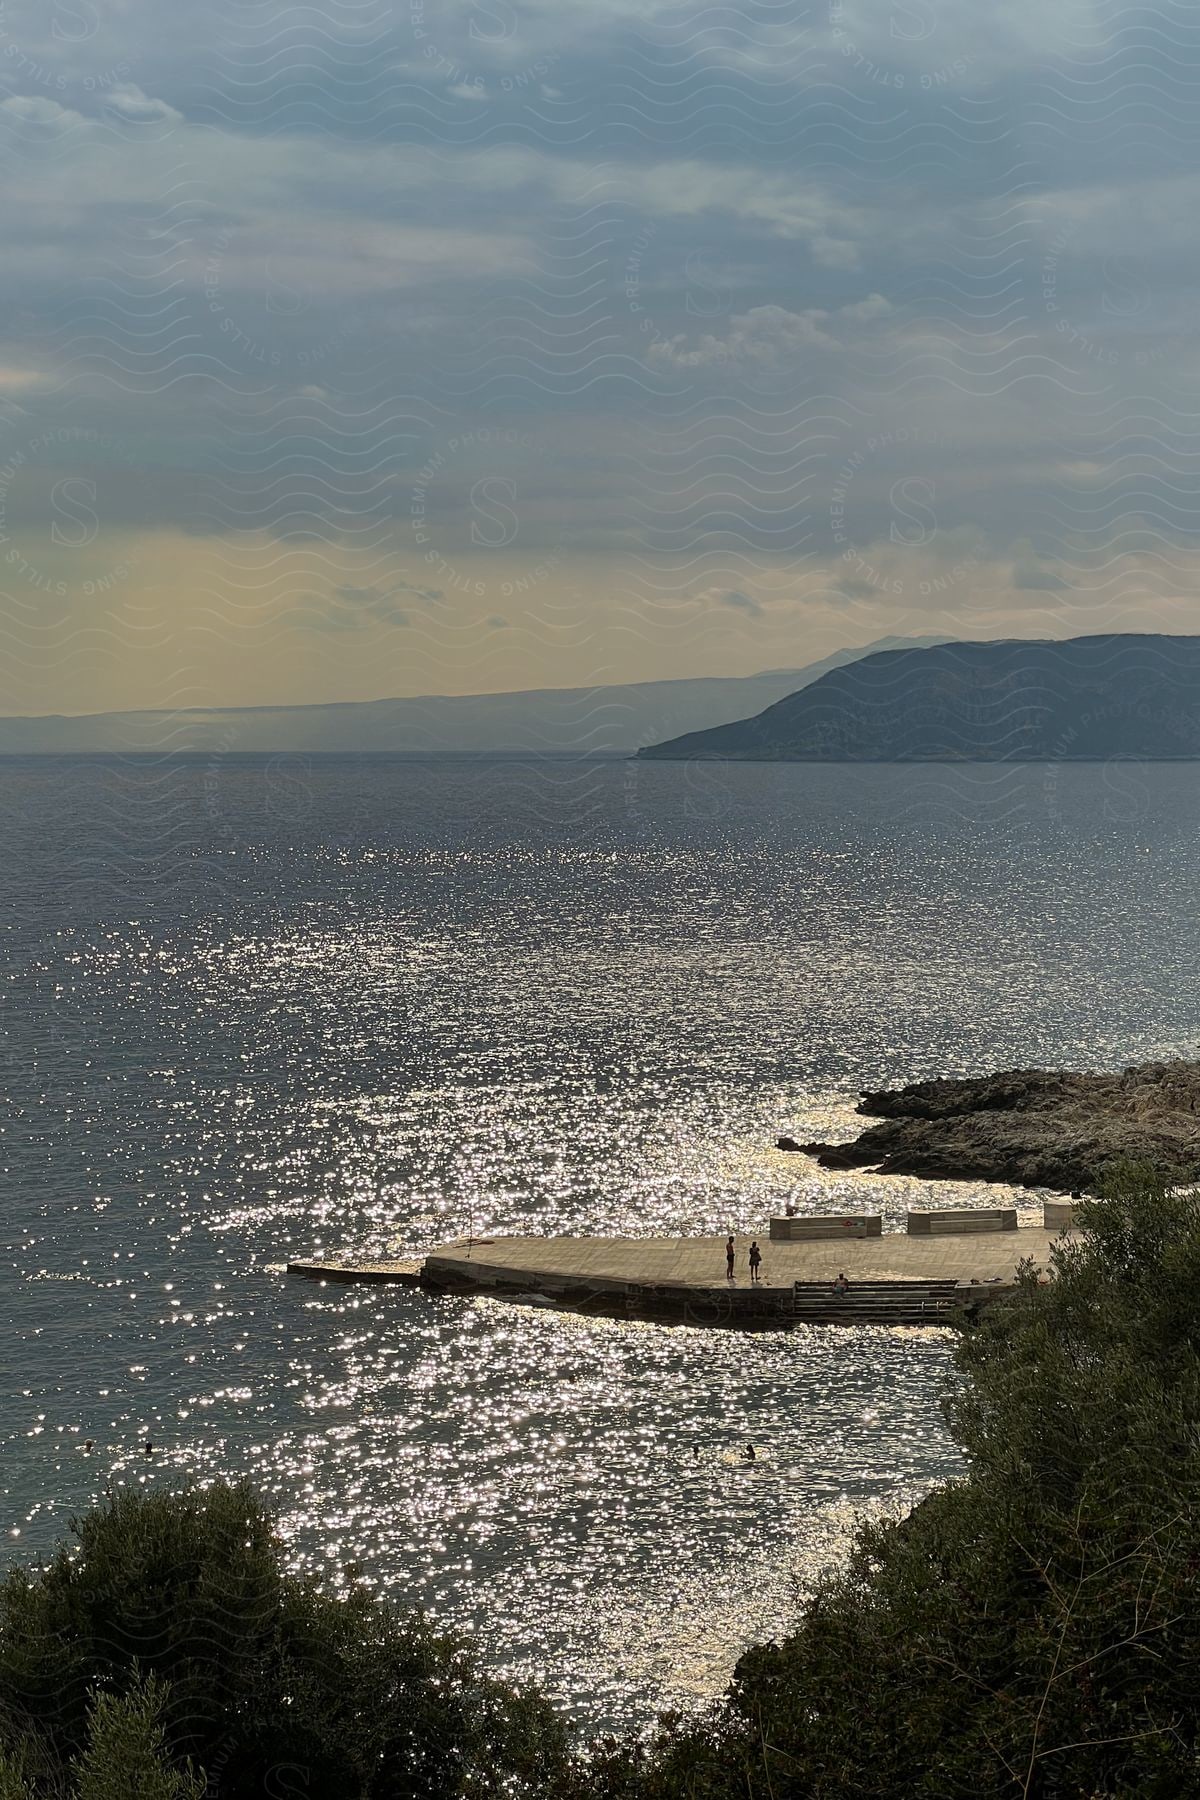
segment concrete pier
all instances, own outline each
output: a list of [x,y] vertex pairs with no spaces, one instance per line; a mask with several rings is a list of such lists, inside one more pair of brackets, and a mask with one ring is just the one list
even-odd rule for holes
[[394,1261],[357,1260],[334,1257],[327,1259],[319,1257],[314,1259],[290,1261],[287,1265],[288,1273],[336,1283],[391,1284],[417,1287],[423,1285],[423,1265],[420,1260]]
[[[670,1318],[682,1323],[766,1326],[833,1318],[848,1323],[943,1323],[959,1307],[987,1299],[1015,1284],[1018,1264],[1027,1257],[1043,1268],[1061,1231],[1033,1226],[1012,1230],[914,1237],[901,1230],[847,1240],[771,1241],[765,1231],[758,1236],[763,1258],[759,1283],[751,1283],[747,1263],[748,1237],[738,1237],[734,1281],[725,1279],[725,1237],[696,1237],[667,1239],[508,1237],[457,1241],[434,1250],[420,1264],[335,1258],[289,1263],[289,1271],[328,1281],[397,1282],[445,1292],[482,1292],[543,1298],[552,1303],[631,1316]],[[825,1299],[843,1271],[851,1290],[833,1310]]]

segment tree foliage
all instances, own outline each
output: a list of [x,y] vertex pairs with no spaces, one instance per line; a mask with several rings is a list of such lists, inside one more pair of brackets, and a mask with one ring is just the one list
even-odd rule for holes
[[[413,1800],[472,1800],[545,1791],[557,1776],[565,1750],[564,1731],[545,1702],[485,1677],[467,1646],[357,1589],[338,1599],[284,1570],[269,1516],[247,1487],[220,1485],[179,1495],[123,1490],[73,1525],[76,1542],[62,1545],[46,1567],[12,1571],[0,1586],[0,1738],[15,1774],[34,1795],[62,1793],[70,1768],[82,1769],[99,1800],[96,1730],[124,1766],[140,1729],[150,1733],[175,1770],[190,1762],[205,1772],[211,1791],[236,1799],[296,1788],[315,1800],[402,1795]],[[154,1694],[153,1727],[139,1709]]]
[[1100,1199],[1084,1206],[1084,1234],[1055,1253],[1054,1279],[1046,1284],[1028,1270],[1014,1299],[994,1303],[962,1337],[947,1415],[965,1457],[966,1477],[935,1492],[899,1523],[862,1532],[847,1570],[823,1583],[791,1638],[743,1657],[724,1706],[698,1722],[667,1722],[654,1746],[603,1745],[579,1790],[611,1800],[913,1800],[1114,1797],[1172,1800],[1200,1792],[1200,1212],[1195,1192],[1171,1192],[1151,1170],[1129,1166],[1112,1174]]
[[188,1769],[172,1767],[161,1719],[167,1691],[153,1676],[146,1681],[136,1680],[124,1694],[97,1693],[91,1708],[87,1746],[76,1774],[75,1800],[203,1800],[207,1783]]
[[22,1758],[0,1747],[0,1800],[31,1800],[31,1789],[25,1779]]

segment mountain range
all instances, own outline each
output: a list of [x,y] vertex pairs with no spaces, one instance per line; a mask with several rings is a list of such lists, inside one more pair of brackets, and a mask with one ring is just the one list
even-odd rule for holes
[[709,759],[827,761],[1069,761],[1132,757],[1159,760],[1200,758],[1200,636],[1109,634],[1062,640],[1006,640],[883,649],[821,675],[816,681],[745,719],[677,736],[640,752],[643,757],[670,760]]
[[883,646],[938,641],[886,639],[864,648],[839,650],[811,665],[742,677],[682,679],[631,684],[461,696],[432,696],[317,705],[116,712],[90,715],[0,718],[0,755],[64,754],[381,753],[409,756],[627,756],[659,738],[733,720],[770,705],[838,667]]

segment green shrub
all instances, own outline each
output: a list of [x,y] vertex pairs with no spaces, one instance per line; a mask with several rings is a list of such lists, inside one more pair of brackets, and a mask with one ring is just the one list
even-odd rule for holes
[[167,1691],[152,1677],[135,1683],[122,1695],[97,1693],[91,1711],[87,1746],[77,1772],[75,1800],[203,1800],[207,1782],[190,1771],[171,1766],[161,1716]]
[[31,1790],[25,1779],[23,1758],[0,1747],[0,1800],[30,1800]]
[[99,1722],[111,1736],[117,1722],[106,1701],[143,1693],[142,1678],[157,1680],[155,1721],[172,1768],[189,1761],[229,1800],[295,1787],[315,1800],[402,1795],[417,1800],[463,1800],[543,1791],[560,1773],[566,1745],[563,1731],[546,1702],[486,1678],[465,1645],[357,1589],[341,1600],[284,1571],[269,1517],[248,1487],[219,1486],[179,1495],[123,1490],[72,1526],[77,1542],[62,1546],[45,1568],[12,1571],[0,1586],[0,1741],[34,1794],[61,1792],[70,1767],[88,1768],[89,1736]]

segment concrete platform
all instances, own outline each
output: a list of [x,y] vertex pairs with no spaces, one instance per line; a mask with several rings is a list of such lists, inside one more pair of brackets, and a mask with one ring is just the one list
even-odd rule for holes
[[830,1285],[843,1270],[850,1283],[957,1284],[966,1304],[1014,1285],[1018,1263],[1027,1257],[1044,1267],[1061,1232],[1030,1226],[1013,1231],[914,1238],[903,1231],[850,1240],[770,1241],[765,1231],[758,1237],[763,1256],[759,1284],[750,1283],[746,1257],[749,1238],[738,1238],[735,1280],[725,1280],[725,1237],[696,1237],[664,1239],[511,1237],[451,1243],[430,1253],[421,1264],[354,1261],[344,1258],[289,1264],[289,1271],[333,1281],[397,1282],[444,1291],[543,1295],[562,1304],[705,1324],[786,1324],[796,1315],[796,1284]]
[[[543,1281],[654,1285],[668,1283],[698,1290],[724,1292],[751,1287],[746,1260],[749,1239],[738,1238],[734,1284],[725,1280],[725,1238],[695,1237],[666,1239],[514,1237],[438,1248],[425,1259],[424,1279],[457,1278],[478,1286],[500,1277],[518,1278],[535,1289]],[[760,1235],[762,1286],[789,1287],[798,1281],[834,1280],[842,1270],[850,1280],[987,1281],[996,1276],[1011,1284],[1023,1257],[1046,1263],[1051,1245],[1062,1234],[1028,1226],[1015,1232],[915,1239],[900,1231],[863,1239],[772,1242]]]
[[422,1286],[423,1265],[419,1260],[397,1261],[348,1261],[335,1258],[292,1261],[287,1264],[288,1273],[333,1282]]

